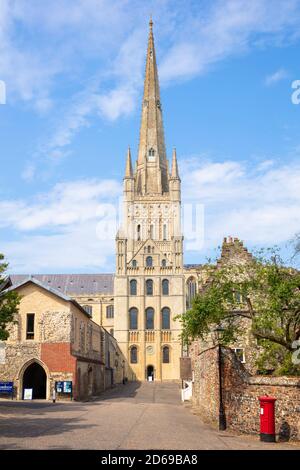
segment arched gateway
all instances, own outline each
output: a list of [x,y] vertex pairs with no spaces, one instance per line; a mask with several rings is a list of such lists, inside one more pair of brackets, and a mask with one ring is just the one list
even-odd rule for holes
[[41,364],[35,361],[33,361],[26,366],[23,372],[22,383],[22,398],[24,398],[24,389],[32,389],[32,399],[47,399],[47,375],[45,370]]

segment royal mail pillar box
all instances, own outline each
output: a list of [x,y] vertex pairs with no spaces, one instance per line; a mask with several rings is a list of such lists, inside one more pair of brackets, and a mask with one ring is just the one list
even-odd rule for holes
[[276,398],[268,396],[259,397],[260,405],[260,440],[264,442],[276,442],[275,425],[275,404]]

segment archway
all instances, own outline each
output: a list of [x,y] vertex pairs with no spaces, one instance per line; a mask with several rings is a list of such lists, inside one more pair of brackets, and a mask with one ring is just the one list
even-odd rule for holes
[[24,397],[24,389],[33,389],[32,396],[33,399],[46,399],[47,381],[47,376],[45,371],[43,367],[37,362],[33,362],[28,366],[24,372],[23,377],[23,386],[22,397]]
[[147,377],[146,377],[148,381],[154,381],[154,369],[153,365],[148,365],[147,368]]

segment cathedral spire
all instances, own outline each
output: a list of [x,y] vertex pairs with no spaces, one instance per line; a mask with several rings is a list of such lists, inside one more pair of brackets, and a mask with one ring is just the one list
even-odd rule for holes
[[172,162],[171,174],[171,178],[178,179],[179,179],[179,175],[178,168],[177,157],[176,150],[174,147],[173,151]]
[[130,147],[128,147],[127,156],[126,165],[125,174],[125,178],[132,178],[133,176],[132,165],[131,158],[131,154]]
[[151,17],[149,24],[149,32],[144,87],[144,91],[142,107],[142,113],[138,156],[137,163],[137,191],[142,194],[151,193],[156,194],[168,192],[168,181],[166,151],[165,146],[163,124],[158,75],[154,42],[153,29],[153,22]]

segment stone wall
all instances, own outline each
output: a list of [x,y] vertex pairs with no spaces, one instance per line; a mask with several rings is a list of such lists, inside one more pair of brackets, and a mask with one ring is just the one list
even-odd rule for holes
[[[277,397],[276,406],[276,433],[279,440],[300,440],[300,378],[290,377],[251,376],[230,348],[222,348],[222,394],[225,411],[227,428],[246,433],[259,434],[260,422],[260,409],[258,397],[266,395]],[[192,366],[194,375],[193,398],[193,404],[196,410],[205,422],[218,426],[219,410],[219,390],[218,347],[214,347],[195,354],[197,348],[192,349]]]

